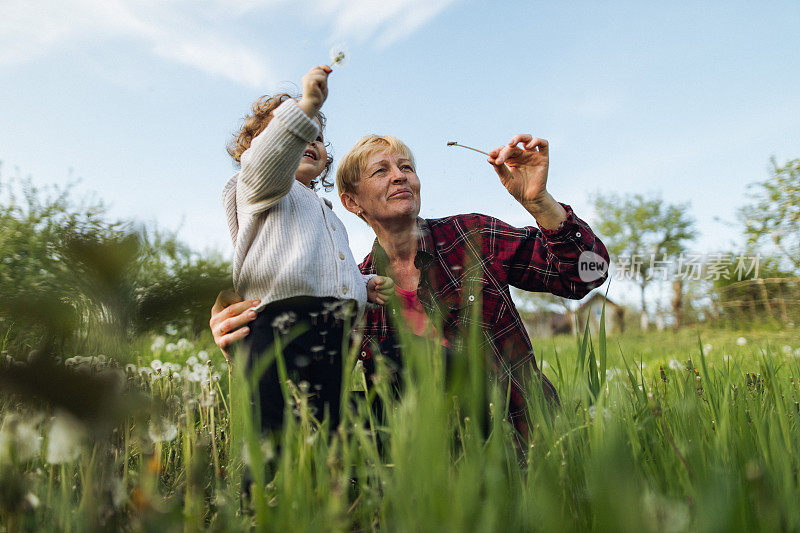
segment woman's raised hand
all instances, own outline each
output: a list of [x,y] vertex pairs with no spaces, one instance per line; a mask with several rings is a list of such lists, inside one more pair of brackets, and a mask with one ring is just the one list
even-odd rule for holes
[[244,326],[256,318],[256,312],[247,310],[259,304],[259,300],[250,300],[244,301],[233,289],[220,292],[212,308],[209,324],[216,344],[220,349],[227,360],[231,359],[227,350],[231,345],[249,335],[250,329]]
[[327,97],[328,93],[327,79],[332,70],[328,65],[320,65],[310,69],[307,74],[302,77],[302,96],[298,104],[301,109],[310,117],[315,117],[321,108]]
[[546,188],[549,168],[549,148],[548,141],[533,137],[529,134],[516,134],[508,144],[489,151],[488,163],[492,164],[502,183],[513,197],[534,216],[540,225],[548,229],[555,229],[566,217],[566,211],[549,193]]
[[514,136],[508,144],[494,149],[489,152],[489,163],[493,165],[503,184],[516,200],[524,204],[540,200],[546,192],[549,163],[549,150],[547,140],[535,138],[528,134],[519,134]]

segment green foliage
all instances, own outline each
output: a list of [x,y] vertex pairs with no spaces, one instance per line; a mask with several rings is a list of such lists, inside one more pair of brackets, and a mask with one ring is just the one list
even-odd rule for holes
[[689,214],[689,204],[667,204],[661,197],[636,194],[622,196],[615,194],[604,195],[599,193],[594,195],[593,202],[599,221],[592,225],[596,232],[601,235],[613,262],[622,256],[628,258],[639,257],[641,261],[641,268],[634,270],[642,295],[642,308],[645,312],[644,291],[650,280],[651,265],[650,258],[660,261],[677,255],[686,250],[686,245],[697,236],[694,220]]
[[36,188],[30,180],[0,181],[0,325],[0,348],[21,357],[34,348],[62,351],[113,350],[136,334],[169,325],[195,334],[207,327],[209,305],[220,288],[230,285],[229,264],[219,256],[202,257],[180,242],[174,235],[147,229],[137,229],[130,223],[109,220],[106,205],[91,199],[75,200],[69,187]]
[[745,226],[745,231],[749,244],[754,247],[765,245],[766,238],[788,266],[792,269],[795,275],[800,273],[800,159],[788,160],[783,166],[779,166],[773,157],[771,161],[771,175],[767,180],[751,184],[750,204],[739,209],[738,216]]
[[[350,372],[345,372],[343,423],[335,429],[311,415],[303,388],[287,383],[286,427],[272,437],[258,434],[249,394],[251,382],[237,363],[230,382],[186,380],[189,358],[201,347],[168,351],[156,344],[126,377],[126,383],[164,401],[164,411],[126,419],[108,440],[97,439],[74,461],[53,465],[40,455],[22,462],[0,462],[0,524],[8,528],[56,530],[118,529],[174,531],[321,531],[387,530],[474,531],[702,531],[795,530],[800,528],[798,469],[800,422],[797,407],[800,346],[792,333],[747,333],[723,331],[704,332],[700,347],[696,330],[608,336],[583,332],[579,339],[555,339],[547,372],[561,394],[560,408],[548,407],[535,386],[527,388],[531,437],[524,450],[517,447],[503,409],[503,392],[486,384],[482,355],[466,351],[457,385],[444,378],[440,347],[433,344],[408,344],[403,393],[398,398],[391,390],[387,368],[381,362],[374,386],[367,395],[352,392]],[[154,370],[169,363],[183,366],[183,381]],[[256,480],[248,499],[241,491],[246,462]],[[482,434],[475,417],[491,401],[487,435]],[[177,433],[150,436],[156,416]],[[17,407],[0,403],[0,419],[6,420]],[[46,429],[47,423],[32,421],[34,429]],[[484,397],[483,406],[463,400]],[[382,416],[376,419],[376,400],[380,399]],[[200,365],[219,369],[220,360]]]

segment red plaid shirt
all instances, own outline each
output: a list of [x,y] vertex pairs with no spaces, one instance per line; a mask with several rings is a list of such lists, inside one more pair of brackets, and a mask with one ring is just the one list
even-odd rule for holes
[[[415,264],[421,271],[418,296],[427,314],[442,319],[444,337],[458,350],[462,331],[472,323],[468,306],[478,301],[483,304],[478,323],[483,335],[482,342],[492,368],[503,384],[510,384],[510,417],[514,420],[524,412],[525,405],[523,385],[529,380],[530,369],[540,375],[545,392],[552,400],[558,401],[555,389],[537,368],[530,339],[510,295],[509,286],[535,292],[546,292],[572,299],[579,299],[604,282],[607,276],[589,283],[582,281],[578,272],[578,258],[583,251],[592,251],[608,261],[609,257],[604,245],[584,221],[575,216],[570,206],[563,204],[568,216],[555,231],[533,227],[515,228],[495,218],[480,214],[457,215],[438,219],[418,219],[419,237]],[[368,309],[360,356],[368,369],[372,367],[371,357],[376,346],[390,335],[392,326],[385,307]],[[385,275],[386,254],[376,239],[371,252],[359,267],[363,274],[375,273]]]

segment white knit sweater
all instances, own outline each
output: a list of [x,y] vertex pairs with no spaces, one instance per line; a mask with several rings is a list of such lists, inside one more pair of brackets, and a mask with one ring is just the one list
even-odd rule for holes
[[253,139],[250,147],[241,155],[241,170],[230,179],[223,190],[223,202],[234,246],[233,279],[235,289],[244,299],[261,299],[259,310],[269,303],[296,296],[335,297],[341,299],[355,299],[362,313],[367,299],[366,282],[370,277],[361,274],[352,255],[345,227],[332,210],[330,204],[317,196],[315,192],[296,180],[295,175],[308,142],[315,140],[319,127],[290,99],[281,104],[274,112],[273,118],[265,130]]

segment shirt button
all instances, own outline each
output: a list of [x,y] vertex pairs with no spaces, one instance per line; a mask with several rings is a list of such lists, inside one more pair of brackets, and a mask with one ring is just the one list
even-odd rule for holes
[[361,351],[361,354],[360,354],[362,358],[365,358],[366,356],[367,355],[365,351]]
[[344,254],[340,252],[339,254],[339,258],[342,260],[346,259]]
[[468,298],[469,302],[473,302],[475,299],[474,295],[470,295]]
[[581,233],[580,232],[576,232],[576,235],[575,233],[576,238],[580,238],[581,237]]
[[347,286],[342,286],[342,292],[343,294],[347,294],[348,289]]

